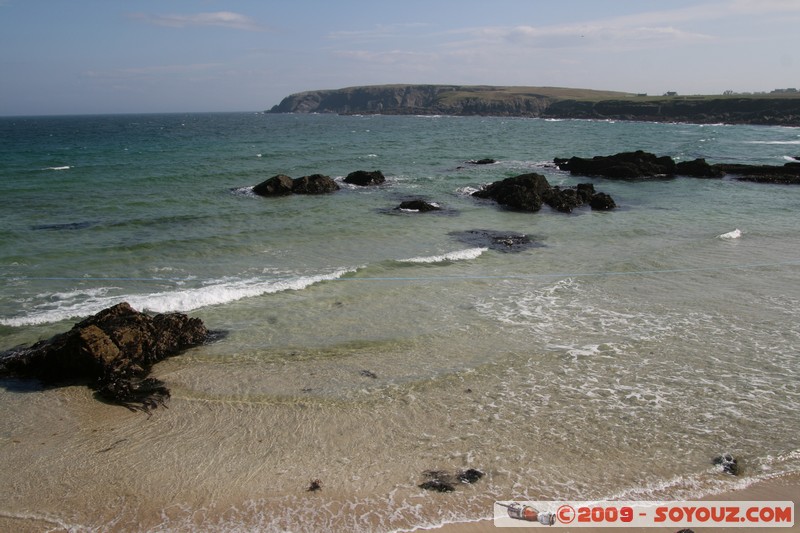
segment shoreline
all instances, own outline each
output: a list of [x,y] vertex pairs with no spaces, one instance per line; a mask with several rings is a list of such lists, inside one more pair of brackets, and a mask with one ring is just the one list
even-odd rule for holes
[[[697,501],[793,501],[795,505],[795,518],[793,527],[698,527],[692,529],[697,533],[701,531],[711,531],[715,533],[732,533],[749,531],[800,532],[800,525],[796,517],[797,510],[800,506],[800,472],[795,472],[756,482],[743,489],[730,491],[703,497]],[[527,531],[540,527],[536,524],[526,528],[514,527],[494,527],[493,519],[480,521],[446,524],[439,527],[427,529],[418,529],[413,531],[430,531],[438,533],[478,533],[490,531],[506,532]],[[557,531],[579,531],[585,533],[609,533],[613,532],[662,533],[676,531],[681,528],[665,527],[633,527],[623,528],[601,527],[558,528]]]

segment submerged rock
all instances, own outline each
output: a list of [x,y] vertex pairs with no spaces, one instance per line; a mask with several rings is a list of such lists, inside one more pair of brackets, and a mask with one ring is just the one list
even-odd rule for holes
[[454,472],[439,470],[430,470],[423,472],[423,476],[428,480],[418,485],[420,488],[437,492],[454,492],[457,484],[472,484],[480,480],[485,474],[479,470],[472,468],[465,471],[458,471]]
[[402,202],[396,209],[410,211],[425,212],[441,210],[440,206],[436,204],[427,202],[420,199],[416,199]]
[[200,319],[177,313],[161,314],[152,316],[136,311],[128,303],[120,303],[78,323],[71,330],[25,348],[16,349],[6,353],[0,360],[0,374],[26,378],[36,378],[50,386],[81,381],[92,386],[103,399],[137,410],[147,411],[163,404],[169,396],[169,391],[160,380],[147,377],[153,364],[193,346],[206,342],[210,334]]
[[349,184],[361,186],[369,186],[382,184],[386,181],[385,177],[380,170],[370,172],[368,171],[359,170],[350,173],[345,177],[343,181]]
[[485,165],[497,163],[498,162],[494,159],[490,158],[482,158],[484,159],[472,160],[467,161],[467,163],[475,165]]
[[503,232],[492,230],[477,229],[449,233],[449,234],[461,242],[470,246],[478,248],[486,248],[505,253],[517,253],[528,249],[542,246],[543,245],[533,240],[530,236],[514,232]]
[[476,482],[482,478],[485,474],[479,470],[471,468],[465,471],[462,471],[457,474],[457,478],[463,483],[471,484]]
[[737,459],[731,455],[731,454],[727,453],[716,457],[713,460],[713,464],[721,466],[723,472],[732,475],[739,475],[741,471],[741,468]]

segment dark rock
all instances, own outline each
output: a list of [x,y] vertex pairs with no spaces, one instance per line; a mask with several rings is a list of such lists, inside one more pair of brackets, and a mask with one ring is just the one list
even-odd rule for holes
[[609,210],[613,209],[617,207],[614,201],[611,196],[605,193],[600,192],[595,194],[590,198],[589,204],[592,210]]
[[[559,169],[582,175],[600,176],[611,179],[638,179],[671,177],[677,175],[701,178],[720,178],[726,174],[731,174],[738,180],[762,183],[785,184],[800,184],[800,163],[788,162],[782,166],[735,164],[709,164],[703,159],[697,159],[676,164],[670,157],[658,157],[653,154],[641,151],[620,153],[610,156],[596,156],[590,159],[576,157],[568,158],[555,158],[554,162]],[[565,211],[567,202],[562,200],[554,200],[554,208]]]
[[449,233],[461,242],[474,247],[483,248],[488,248],[496,251],[510,253],[520,252],[531,248],[543,246],[526,235],[514,232],[502,232],[491,230],[466,230],[468,231],[455,232]]
[[[594,185],[587,183],[581,184],[573,188],[568,187],[550,186],[546,178],[539,174],[531,173],[517,176],[493,183],[474,193],[473,196],[480,198],[490,198],[509,208],[525,211],[538,211],[543,203],[561,212],[570,213],[575,208],[590,202],[595,195]],[[612,200],[607,209],[613,208],[614,204]]]
[[595,176],[600,176],[612,179],[637,179],[657,177],[665,177],[674,175],[676,171],[676,163],[668,156],[660,157],[644,151],[618,153],[610,156],[596,156],[590,159],[575,157],[567,159],[558,158],[553,160],[560,169],[568,171],[572,174]]
[[720,178],[724,175],[724,171],[707,163],[705,159],[699,158],[691,161],[680,162],[676,164],[676,174],[685,176],[703,178]]
[[726,453],[713,459],[713,464],[718,465],[722,467],[724,473],[734,475],[738,475],[741,473],[741,469],[737,459],[730,454]]
[[428,480],[418,485],[420,488],[440,492],[451,492],[455,491],[455,486],[460,483],[471,484],[480,480],[485,474],[479,470],[471,468],[465,471],[452,472],[440,470],[430,470],[422,473]]
[[320,479],[315,479],[311,480],[307,489],[305,490],[308,492],[314,492],[318,491],[322,489],[322,483]]
[[293,184],[293,180],[288,176],[280,174],[272,177],[265,181],[256,185],[253,189],[253,193],[262,196],[283,196],[292,194]]
[[493,164],[497,162],[495,159],[487,158],[483,158],[485,159],[471,160],[467,161],[467,163],[475,165],[484,165]]
[[415,200],[411,200],[402,202],[396,209],[399,210],[403,210],[425,212],[433,211],[442,209],[438,205],[432,204],[420,199]]
[[343,181],[346,183],[361,186],[365,186],[378,185],[383,183],[386,181],[384,176],[380,170],[370,172],[361,170],[358,170],[347,175]]
[[293,180],[292,191],[295,194],[325,194],[335,192],[340,188],[333,179],[328,176],[316,174],[299,178]]
[[563,189],[557,186],[555,186],[543,194],[543,199],[546,204],[560,212],[570,213],[575,208],[585,203],[578,197],[577,190],[571,188]]
[[732,164],[718,164],[713,166],[725,173],[734,175],[739,180],[761,183],[784,184],[800,184],[800,163],[790,162],[782,166],[760,165]]
[[458,472],[457,478],[463,483],[467,483],[471,484],[476,482],[482,478],[486,474],[476,469],[467,469],[469,470]]
[[6,374],[26,378],[36,378],[51,386],[73,382],[84,382],[95,388],[101,398],[130,408],[147,411],[164,403],[170,392],[159,380],[146,377],[153,364],[193,346],[205,343],[210,334],[201,320],[178,313],[163,314],[152,316],[136,311],[126,303],[120,303],[78,323],[69,331],[28,347],[5,353],[0,361],[0,375]]
[[360,371],[360,375],[364,377],[367,377],[373,379],[377,379],[378,375],[373,372],[365,369]]
[[584,203],[588,203],[592,197],[596,193],[593,184],[589,183],[580,183],[576,187],[577,194],[580,200]]
[[434,479],[422,483],[417,486],[422,489],[445,493],[448,492],[455,492],[455,487],[451,484],[438,479]]
[[550,185],[545,177],[536,173],[529,173],[520,175],[495,182],[474,193],[473,196],[485,199],[492,199],[500,204],[512,209],[533,212],[540,210],[543,203],[542,195],[551,189]]

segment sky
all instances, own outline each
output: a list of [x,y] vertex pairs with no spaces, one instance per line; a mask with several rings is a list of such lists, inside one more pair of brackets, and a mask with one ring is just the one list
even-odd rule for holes
[[549,86],[613,90],[637,93],[719,94],[724,91],[755,92],[800,86],[800,0],[404,0],[400,1],[364,0],[0,0],[0,115],[27,115],[242,111],[268,110],[285,96],[302,91],[395,83]]

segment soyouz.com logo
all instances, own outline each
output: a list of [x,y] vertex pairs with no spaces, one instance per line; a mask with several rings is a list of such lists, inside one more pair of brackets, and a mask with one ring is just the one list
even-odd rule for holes
[[601,501],[597,502],[544,501],[494,502],[494,524],[498,527],[529,527],[533,525],[544,527],[662,527],[680,528],[701,527],[792,527],[794,523],[794,503],[790,501],[704,501],[670,502],[643,501],[633,502]]

